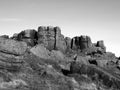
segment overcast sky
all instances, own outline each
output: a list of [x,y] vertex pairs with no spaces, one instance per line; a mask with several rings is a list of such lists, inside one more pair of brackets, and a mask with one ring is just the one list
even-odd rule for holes
[[61,28],[62,32],[65,36],[73,37],[75,36],[86,35],[90,36],[93,42],[95,42],[99,40],[104,40],[105,44],[107,48],[107,51],[111,51],[117,55],[118,56],[120,56],[120,0],[0,0],[0,35],[5,34],[11,35],[15,33],[22,31],[20,30],[31,29],[36,29],[41,25],[45,25],[58,26]]

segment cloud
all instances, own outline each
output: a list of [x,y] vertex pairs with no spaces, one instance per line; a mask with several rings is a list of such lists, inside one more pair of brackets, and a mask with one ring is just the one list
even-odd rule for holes
[[5,22],[18,22],[23,21],[23,19],[15,18],[0,18],[0,21]]

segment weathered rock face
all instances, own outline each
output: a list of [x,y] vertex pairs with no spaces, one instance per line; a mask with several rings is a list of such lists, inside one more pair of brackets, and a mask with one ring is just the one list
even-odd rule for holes
[[104,41],[102,40],[100,41],[98,41],[96,45],[97,47],[101,47],[101,49],[105,52],[106,52],[106,48],[104,44]]
[[38,44],[43,44],[47,49],[51,50],[55,49],[55,32],[54,27],[39,27],[38,30]]
[[24,42],[23,42],[19,41],[21,42],[9,39],[1,38],[0,38],[0,51],[3,52],[16,55],[22,55],[26,52],[27,48],[27,44]]
[[24,38],[35,39],[37,37],[36,34],[37,33],[36,30],[32,29],[27,29],[29,30],[25,30],[20,33],[19,34],[18,39],[20,39],[20,40]]
[[89,48],[93,45],[92,44],[91,40],[89,36],[81,36],[80,39],[80,49],[82,50],[88,48]]
[[74,37],[73,39],[72,37],[71,44],[71,49],[76,50],[76,49],[80,49],[80,44],[79,46],[80,41],[79,43],[79,37]]
[[114,53],[106,52],[106,48],[103,41],[98,41],[97,43],[93,44],[89,36],[78,36],[73,38],[65,37],[61,34],[61,31],[59,27],[55,27],[47,26],[49,27],[40,26],[36,32],[34,29],[29,29],[13,35],[14,36],[10,38],[7,36],[0,36],[0,90],[54,90],[120,90],[120,62],[119,58],[116,57]]
[[74,49],[78,49],[83,50],[91,47],[92,45],[92,44],[91,40],[89,36],[82,36],[78,37],[74,37],[71,42],[71,48]]
[[56,37],[56,43],[55,41],[56,45],[56,49],[59,50],[63,51],[63,53],[66,49],[67,48],[66,43],[64,37],[61,33],[61,31],[59,27],[55,27]]
[[64,54],[60,51],[54,50],[50,51],[44,47],[45,46],[38,44],[40,45],[37,45],[30,49],[30,52],[39,57],[43,59],[50,60],[48,59],[57,60],[55,59],[60,60],[65,60],[65,58]]
[[44,44],[47,49],[51,50],[56,49],[64,51],[66,50],[66,44],[64,38],[64,37],[65,36],[61,35],[61,31],[59,27],[49,27],[51,26],[47,27],[40,26],[38,29],[38,44]]
[[48,51],[43,45],[38,45],[30,49],[30,53],[31,52],[35,55],[41,58],[45,59],[49,59],[50,58],[49,54],[50,55],[49,49]]
[[17,35],[18,34],[16,34],[12,37],[17,39],[15,40],[23,41],[27,43],[27,44],[31,46],[35,46],[37,43],[37,31],[33,29],[27,29],[29,30],[25,30],[21,32]]
[[71,49],[71,38],[67,37],[65,37],[65,41],[68,49]]

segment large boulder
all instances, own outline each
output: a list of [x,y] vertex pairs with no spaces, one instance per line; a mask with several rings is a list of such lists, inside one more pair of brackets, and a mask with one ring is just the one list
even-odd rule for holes
[[10,39],[0,38],[0,51],[6,53],[17,55],[22,55],[26,52],[27,48],[27,44],[26,43],[21,41],[17,41]]
[[50,58],[49,54],[50,55],[49,49],[48,51],[43,45],[37,45],[35,46],[34,47],[30,49],[30,52],[39,57],[45,59],[49,59]]
[[44,44],[44,45],[47,49],[52,50],[54,49],[57,50],[65,51],[66,49],[66,43],[64,39],[64,37],[61,33],[61,31],[59,27],[55,27],[49,26],[48,27],[40,26],[38,29],[38,44]]

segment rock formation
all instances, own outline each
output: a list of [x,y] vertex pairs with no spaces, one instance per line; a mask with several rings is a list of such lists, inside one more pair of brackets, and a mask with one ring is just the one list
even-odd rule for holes
[[13,39],[0,38],[0,51],[6,53],[17,55],[22,55],[26,52],[27,48],[27,44],[24,42],[12,40]]
[[106,50],[106,46],[104,45],[104,41],[101,40],[96,43],[92,43],[91,37],[82,35],[73,37],[74,38],[65,37],[65,36],[61,34],[61,30],[59,27],[45,26],[40,26],[39,25],[38,30],[32,29],[28,29],[15,34],[11,37],[9,39],[9,36],[5,35],[0,36],[0,90],[55,90],[120,90],[120,58],[116,57],[112,52],[107,52]]
[[78,37],[74,37],[71,42],[71,48],[74,49],[78,49],[83,50],[91,47],[92,45],[92,44],[91,40],[89,36],[82,36]]
[[40,26],[38,29],[38,44],[42,44],[40,43],[44,44],[47,49],[52,50],[54,49],[64,51],[66,50],[66,41],[65,43],[64,37],[61,33],[61,31],[59,27],[55,27],[47,26],[49,27]]

